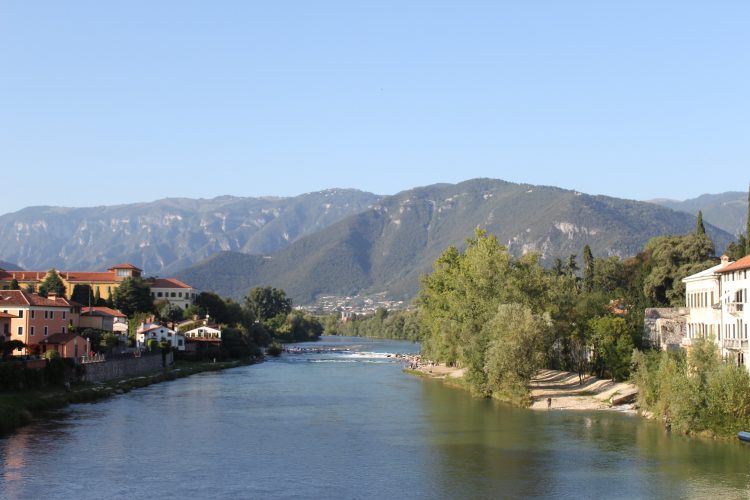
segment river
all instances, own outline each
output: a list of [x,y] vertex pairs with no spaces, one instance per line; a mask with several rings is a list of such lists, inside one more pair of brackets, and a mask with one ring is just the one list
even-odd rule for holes
[[100,403],[75,405],[52,414],[0,441],[0,497],[9,499],[44,498],[386,498],[433,499],[533,497],[576,498],[744,498],[750,491],[750,447],[737,443],[705,441],[666,433],[658,424],[630,415],[614,413],[533,412],[471,397],[464,391],[403,374],[399,362],[383,353],[414,352],[418,346],[404,342],[327,337],[315,346],[351,347],[353,352],[284,355],[279,359],[220,372],[205,373],[140,389]]

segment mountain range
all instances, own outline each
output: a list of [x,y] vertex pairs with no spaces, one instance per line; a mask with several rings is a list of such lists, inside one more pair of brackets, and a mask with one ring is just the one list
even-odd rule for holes
[[739,192],[709,195],[686,201],[658,200],[643,202],[586,194],[570,190],[487,179],[476,179],[457,184],[439,184],[407,190],[388,197],[356,190],[334,189],[286,198],[247,198],[226,196],[212,199],[164,199],[149,203],[86,208],[31,207],[0,217],[0,264],[1,268],[99,270],[121,262],[130,262],[144,269],[146,274],[175,275],[201,290],[213,290],[225,296],[242,297],[250,287],[266,284],[284,288],[297,303],[310,303],[316,296],[387,292],[392,298],[410,299],[419,287],[419,274],[429,271],[434,260],[449,244],[461,247],[477,226],[494,234],[516,255],[531,251],[540,252],[545,263],[574,254],[581,255],[583,246],[589,244],[596,256],[628,256],[637,253],[649,238],[663,234],[682,234],[694,229],[697,210],[703,210],[708,231],[720,253],[744,226],[748,195]]
[[164,199],[147,203],[85,208],[31,207],[0,217],[0,258],[29,270],[45,270],[52,267],[69,270],[102,270],[122,262],[129,262],[152,274],[166,275],[190,265],[221,251],[266,254],[279,250],[299,238],[319,230],[345,217],[362,211],[381,198],[377,195],[355,190],[333,189],[289,198],[245,198],[225,196],[212,199]]
[[652,202],[672,209],[696,215],[699,210],[703,212],[704,219],[714,225],[733,235],[744,234],[746,226],[748,201],[748,192],[726,192],[719,194],[705,194],[696,198],[680,201],[666,199],[654,200]]
[[[477,179],[457,184],[441,184],[413,189],[383,198],[373,206],[306,237],[269,256],[247,255],[234,252],[222,252],[177,274],[179,278],[201,289],[211,289],[228,296],[241,297],[252,286],[271,285],[284,288],[297,303],[307,303],[320,295],[345,295],[385,292],[393,299],[410,299],[419,287],[419,275],[429,271],[435,258],[450,245],[461,246],[477,226],[492,233],[516,255],[531,251],[540,253],[544,262],[574,254],[581,255],[584,245],[589,244],[596,256],[630,256],[638,252],[651,237],[666,234],[683,234],[695,229],[695,216],[649,203],[586,194],[557,188],[513,183],[487,179]],[[709,224],[707,231],[721,251],[731,239],[730,234]]]

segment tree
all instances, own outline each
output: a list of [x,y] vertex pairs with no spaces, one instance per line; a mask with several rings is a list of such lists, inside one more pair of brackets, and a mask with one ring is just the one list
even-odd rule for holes
[[51,269],[39,287],[39,294],[45,297],[54,292],[58,296],[65,297],[65,285],[55,269]]
[[255,318],[262,322],[266,322],[278,316],[288,314],[292,308],[292,303],[291,299],[287,298],[284,290],[268,287],[258,287],[251,289],[249,293],[245,298],[245,307],[252,312]]
[[168,304],[161,312],[161,317],[171,322],[174,329],[174,323],[184,320],[184,313],[183,309],[178,306],[174,304]]
[[91,305],[95,305],[96,302],[92,293],[90,285],[78,285],[78,284],[73,287],[73,292],[71,298],[72,301],[76,302],[85,306]]
[[140,278],[125,278],[121,283],[119,287],[115,290],[113,299],[115,307],[129,317],[136,313],[143,312],[151,312],[153,309],[153,305],[149,286]]
[[567,262],[565,266],[565,271],[567,275],[571,276],[575,276],[577,271],[579,270],[576,260],[577,256],[576,254],[570,254]]
[[705,235],[706,233],[705,227],[704,225],[702,212],[700,209],[697,216],[696,229],[695,233],[698,235]]
[[516,402],[524,402],[528,397],[528,385],[531,379],[542,366],[549,324],[545,319],[532,313],[531,308],[518,304],[501,304],[494,317],[486,326],[484,333],[488,339],[488,345],[484,368],[487,378],[487,391],[497,397]]
[[17,279],[13,278],[10,283],[9,288],[9,290],[20,290],[20,287],[18,282]]
[[2,353],[2,360],[5,361],[9,359],[13,351],[17,349],[21,349],[25,348],[25,344],[19,340],[8,340],[0,344],[0,350]]
[[227,309],[225,301],[218,295],[212,292],[202,292],[195,298],[195,304],[201,308],[212,318],[219,323],[228,323],[226,315]]
[[745,235],[739,234],[736,242],[730,242],[725,251],[725,253],[729,258],[731,260],[735,261],[740,259],[746,255],[747,243]]
[[584,248],[583,252],[584,264],[584,268],[583,287],[585,292],[590,292],[594,289],[595,269],[595,261],[590,247],[587,243]]
[[26,292],[31,293],[36,293],[36,288],[34,284],[32,283],[30,283],[26,285],[25,290]]

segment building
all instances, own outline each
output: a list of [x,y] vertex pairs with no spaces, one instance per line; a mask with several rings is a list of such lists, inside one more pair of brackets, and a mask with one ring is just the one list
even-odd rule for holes
[[[71,299],[76,285],[90,287],[93,295],[105,300],[110,300],[122,281],[128,278],[141,278],[144,271],[128,262],[111,267],[107,271],[99,272],[56,271],[65,286],[65,297]],[[155,302],[165,300],[184,309],[192,305],[198,292],[190,286],[174,278],[150,278],[145,280],[151,289],[151,294]],[[22,289],[32,285],[36,290],[52,270],[44,271],[6,271],[0,268],[0,288],[9,286],[12,281],[16,280]]]
[[[105,300],[111,298],[115,290],[125,278],[141,277],[143,271],[130,263],[124,263],[111,267],[107,271],[99,272],[57,271],[65,287],[65,298],[71,298],[76,285],[88,285],[95,297],[99,297]],[[0,285],[8,285],[14,278],[22,288],[30,285],[37,289],[51,271],[8,271],[0,270]]]
[[184,333],[186,340],[207,341],[212,342],[221,343],[221,330],[219,329],[207,326],[201,326],[185,332]]
[[69,333],[57,333],[50,336],[42,341],[42,352],[53,350],[57,351],[62,358],[78,358],[87,354],[88,343],[87,340],[77,334],[68,332]]
[[80,328],[91,328],[109,331],[119,334],[127,334],[128,330],[127,318],[126,315],[119,311],[108,307],[82,307],[79,322]]
[[197,293],[195,289],[181,281],[173,278],[156,278],[148,281],[151,291],[151,295],[154,302],[167,301],[171,304],[178,305],[181,309],[185,309],[192,305],[197,295]]
[[57,333],[67,333],[71,326],[78,326],[80,311],[80,306],[65,299],[51,294],[47,298],[20,290],[0,290],[0,312],[14,316],[10,318],[9,337],[5,340],[20,340],[28,347],[24,349],[18,349],[13,354],[18,355],[34,353],[40,350],[38,344],[50,336]]
[[750,323],[750,313],[748,305],[748,289],[750,289],[750,254],[733,263],[729,264],[717,271],[720,277],[721,297],[721,310],[722,320],[719,338],[725,357],[733,359],[740,365],[750,366],[746,361],[750,355],[749,348],[749,340],[748,323]]
[[750,289],[750,255],[731,263],[726,256],[722,256],[721,264],[685,278],[687,311],[686,330],[682,345],[688,348],[696,338],[713,338],[718,345],[725,360],[750,368],[747,360],[750,355],[750,333],[748,329],[750,318],[748,303],[748,289]]
[[15,315],[3,312],[0,312],[0,342],[4,342],[10,340],[10,336],[11,320],[17,318]]
[[140,349],[147,348],[149,339],[158,342],[165,340],[174,348],[180,351],[185,351],[185,336],[165,326],[156,324],[143,324],[136,330],[136,346]]

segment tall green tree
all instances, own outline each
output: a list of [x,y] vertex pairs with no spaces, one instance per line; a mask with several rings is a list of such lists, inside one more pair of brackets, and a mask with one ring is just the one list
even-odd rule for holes
[[54,292],[58,296],[65,297],[65,285],[55,269],[51,269],[39,287],[39,294],[45,297]]
[[78,285],[78,284],[73,287],[73,290],[71,300],[85,306],[91,305],[95,305],[96,301],[92,293],[90,285]]
[[17,279],[13,278],[10,283],[9,288],[9,290],[20,290],[20,287],[18,282]]
[[703,211],[699,210],[697,216],[696,227],[696,231],[694,232],[698,235],[705,235],[706,233],[705,227],[704,225],[702,212]]
[[149,287],[141,278],[126,278],[121,282],[119,287],[115,289],[113,296],[113,301],[116,308],[129,317],[137,313],[152,312],[154,308]]
[[589,245],[588,244],[584,246],[583,254],[584,262],[584,266],[583,287],[585,292],[590,292],[594,289],[595,269],[595,263],[593,254]]

